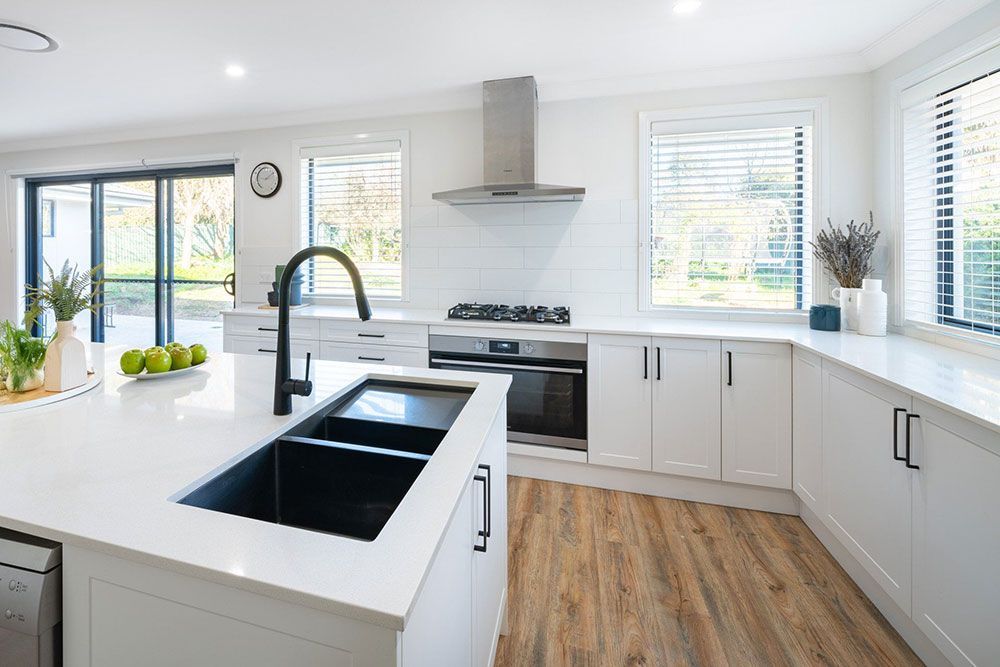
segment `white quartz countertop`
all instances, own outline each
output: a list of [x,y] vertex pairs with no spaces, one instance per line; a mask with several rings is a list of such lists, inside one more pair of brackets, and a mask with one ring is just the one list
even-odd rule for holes
[[[672,318],[574,316],[570,325],[541,325],[534,323],[507,323],[448,320],[442,310],[377,307],[373,308],[373,321],[410,323],[446,327],[471,327],[481,330],[509,331],[510,335],[527,338],[532,331],[647,335],[788,343],[844,365],[1000,433],[1000,361],[907,336],[866,337],[852,332],[819,332],[798,323],[772,323]],[[344,306],[310,306],[291,312],[292,318],[357,320],[357,308]],[[248,307],[224,312],[233,315],[276,316],[275,312]]]
[[[105,366],[104,383],[93,391],[60,403],[0,415],[0,526],[10,528],[401,631],[422,585],[423,580],[509,386],[508,376],[313,361],[314,395],[293,398],[293,415],[278,417],[272,414],[274,358],[216,353],[197,371],[171,379],[137,382],[115,373],[121,348],[94,346],[94,362]],[[369,542],[268,523],[179,504],[172,501],[370,377],[476,387],[460,415],[376,540]],[[302,362],[293,361],[293,376],[302,377]]]

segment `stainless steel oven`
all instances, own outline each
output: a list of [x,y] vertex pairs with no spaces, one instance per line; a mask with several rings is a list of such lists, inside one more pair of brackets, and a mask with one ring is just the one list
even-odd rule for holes
[[507,398],[508,420],[508,437],[510,441],[582,450],[587,450],[586,367],[587,347],[585,343],[573,343],[505,338],[483,338],[443,335],[430,335],[430,368],[509,374],[513,379]]

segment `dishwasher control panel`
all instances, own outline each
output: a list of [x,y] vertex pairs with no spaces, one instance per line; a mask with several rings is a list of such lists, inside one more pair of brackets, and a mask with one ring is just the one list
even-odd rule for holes
[[38,635],[61,621],[61,565],[45,573],[41,573],[0,564],[0,628],[31,635]]

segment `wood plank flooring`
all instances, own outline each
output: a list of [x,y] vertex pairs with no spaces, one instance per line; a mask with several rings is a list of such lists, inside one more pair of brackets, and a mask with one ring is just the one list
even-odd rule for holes
[[799,518],[523,478],[509,477],[509,635],[500,637],[496,667],[583,665],[615,666],[620,665],[767,665],[922,665],[914,654]]

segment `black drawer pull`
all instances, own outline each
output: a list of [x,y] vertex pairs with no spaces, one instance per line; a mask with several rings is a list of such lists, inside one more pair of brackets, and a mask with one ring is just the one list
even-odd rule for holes
[[[486,524],[486,514],[489,502],[488,495],[488,484],[486,476],[480,475],[474,475],[474,481],[482,482],[483,486],[484,521],[484,527]],[[474,544],[474,551],[485,553],[487,551],[489,535],[484,531],[479,531],[478,535],[483,537],[483,541],[482,545],[478,544]]]
[[919,419],[920,415],[908,413],[906,417],[905,440],[905,464],[907,468],[919,470],[920,466],[911,463],[911,424],[913,419]]
[[[479,469],[485,470],[487,479],[487,495],[490,501],[486,506],[485,537],[491,537],[491,520],[492,514],[491,509],[492,491],[491,493],[492,482],[491,467],[486,464],[478,464]],[[479,532],[482,534],[483,530]]]
[[273,349],[258,348],[257,352],[270,353],[277,353],[277,351]]
[[657,354],[656,363],[656,378],[659,382],[662,379],[661,374],[661,347],[657,346],[656,350]]
[[262,327],[257,327],[258,332],[259,331],[270,332],[278,332],[278,328]]
[[375,334],[360,333],[356,334],[360,337],[371,338],[376,338],[380,339],[385,338],[385,334]]
[[906,461],[906,457],[900,457],[898,454],[898,417],[900,413],[905,413],[908,411],[904,408],[895,407],[893,411],[893,459],[897,461]]
[[727,385],[732,387],[733,383],[733,355],[731,351],[726,351],[727,357],[728,374]]
[[358,358],[359,360],[384,362],[385,361],[385,357],[376,357],[360,356],[359,354]]
[[649,361],[648,346],[644,346],[644,363],[643,378],[644,380],[648,379]]

